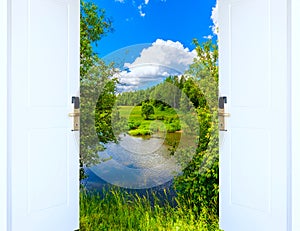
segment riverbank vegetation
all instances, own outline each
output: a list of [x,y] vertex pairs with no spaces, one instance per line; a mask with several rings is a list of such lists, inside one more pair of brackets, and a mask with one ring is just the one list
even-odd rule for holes
[[210,213],[210,209],[202,209],[202,212],[198,215],[184,205],[181,205],[179,200],[177,206],[173,206],[167,201],[162,202],[154,195],[154,201],[151,202],[147,196],[141,196],[114,189],[110,189],[109,191],[105,191],[101,194],[92,194],[82,191],[80,195],[80,231],[98,231],[103,230],[134,231],[138,230],[143,231],[183,231],[218,231],[218,217],[214,214]]
[[152,115],[150,115],[147,119],[142,116],[142,106],[119,106],[118,109],[121,119],[125,119],[127,121],[128,130],[128,134],[135,136],[139,136],[150,135],[159,132],[163,132],[161,133],[167,132],[171,133],[173,132],[180,131],[181,128],[178,116],[175,110],[169,107],[162,110],[161,107],[153,107],[154,111]]

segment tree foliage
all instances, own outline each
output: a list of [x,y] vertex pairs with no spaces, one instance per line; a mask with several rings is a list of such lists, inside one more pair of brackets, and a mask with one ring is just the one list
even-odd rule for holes
[[[186,82],[188,84],[194,80],[187,80],[185,76],[177,77],[179,76],[169,76],[161,83],[149,88],[141,90],[129,92],[124,92],[118,96],[118,105],[123,105],[132,106],[141,105],[141,103],[147,101],[151,101],[154,106],[158,106],[160,105],[174,108],[179,109],[180,105],[180,100],[182,96],[182,91],[186,94],[183,96],[190,94],[190,87],[186,92],[184,89],[186,86]],[[192,85],[196,88],[196,84]]]
[[145,117],[146,120],[148,120],[151,114],[152,116],[155,112],[154,113],[154,108],[152,104],[144,102],[142,105],[141,112],[142,110],[141,115]]
[[92,45],[94,44],[96,45],[99,40],[109,32],[113,31],[112,26],[112,21],[106,17],[104,8],[100,10],[98,6],[91,2],[81,0],[80,3],[80,74],[82,78],[94,64],[94,63],[98,58],[97,54],[94,53]]
[[106,66],[103,61],[99,60],[98,63],[91,67],[87,75],[85,75],[81,82],[81,110],[80,149],[80,154],[81,161],[84,166],[90,166],[99,163],[98,152],[104,149],[103,143],[104,144],[110,141],[117,141],[112,130],[111,121],[112,120],[111,116],[115,100],[116,84],[117,80],[111,77],[115,72],[113,66]]
[[117,80],[112,77],[116,72],[112,65],[106,65],[93,51],[93,44],[98,41],[110,31],[112,31],[112,23],[105,15],[105,11],[92,3],[81,0],[80,21],[80,81],[81,91],[80,125],[81,123],[80,132],[80,179],[85,178],[84,169],[85,166],[90,166],[98,163],[102,160],[99,159],[98,152],[104,149],[104,144],[111,141],[117,141],[112,131],[111,120],[112,109],[114,105],[116,96],[115,95]]
[[219,171],[218,128],[218,62],[218,50],[216,45],[209,41],[201,45],[195,40],[194,42],[196,46],[197,57],[186,74],[192,81],[191,85],[196,83],[197,87],[189,87],[185,90],[194,104],[198,102],[197,111],[200,129],[199,140],[197,151],[192,160],[184,170],[181,175],[177,176],[175,180],[175,186],[178,193],[178,200],[185,204],[199,214],[204,209],[210,208],[211,213],[218,214],[219,175]]

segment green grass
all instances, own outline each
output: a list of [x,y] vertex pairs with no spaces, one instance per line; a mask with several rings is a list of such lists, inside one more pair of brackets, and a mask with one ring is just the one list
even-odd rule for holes
[[156,132],[161,131],[174,132],[180,130],[181,128],[178,118],[178,116],[175,110],[171,108],[165,108],[162,112],[161,108],[155,108],[155,114],[150,116],[150,120],[145,120],[141,115],[141,106],[121,106],[118,107],[120,114],[121,118],[126,118],[128,121],[129,130],[129,134],[134,136],[145,135],[150,135]]
[[145,197],[141,197],[136,194],[132,194],[114,189],[110,189],[109,191],[104,191],[103,195],[95,194],[89,194],[85,191],[81,191],[80,198],[80,231],[87,231],[109,230],[114,231],[128,231],[132,230],[143,231],[153,230],[158,231],[162,230],[187,231],[191,230],[204,231],[218,231],[218,218],[209,214],[209,210],[203,210],[200,216],[197,217],[192,211],[179,205],[177,207],[173,207],[167,202],[162,206],[154,195],[154,201],[151,206],[149,199]]
[[143,120],[142,116],[141,115],[141,106],[118,106],[118,107],[120,114],[121,117],[125,117],[127,118],[131,117],[132,119],[139,120]]

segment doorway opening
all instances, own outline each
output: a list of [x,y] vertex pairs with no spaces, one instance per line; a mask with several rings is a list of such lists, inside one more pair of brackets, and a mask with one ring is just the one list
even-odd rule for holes
[[[176,3],[143,1],[139,4],[135,2],[117,1],[111,3],[89,2],[82,1],[81,6],[81,44],[81,129],[80,133],[81,183],[81,228],[88,230],[96,230],[95,226],[119,230],[122,226],[130,230],[148,230],[154,227],[159,227],[171,230],[175,228],[193,230],[218,228],[218,150],[219,144],[218,129],[218,50],[216,36],[209,26],[213,24],[210,20],[212,10],[216,3],[191,5]],[[206,7],[206,29],[199,32],[196,26],[204,24],[197,14],[189,17],[195,9],[201,12],[201,7]],[[137,10],[133,17],[128,17],[121,9]],[[118,28],[123,33],[122,38],[116,39]],[[157,10],[164,10],[164,16],[157,17]],[[110,34],[115,23],[116,37]],[[145,34],[148,36],[133,36],[137,34]],[[136,43],[139,41],[147,41],[147,43]],[[107,18],[111,14],[115,19]],[[125,22],[129,25],[121,26]],[[88,225],[95,227],[89,229]],[[161,25],[157,24],[161,20]]]

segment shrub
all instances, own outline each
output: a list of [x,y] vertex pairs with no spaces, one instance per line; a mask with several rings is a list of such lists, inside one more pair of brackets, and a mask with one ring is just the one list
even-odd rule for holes
[[148,120],[151,114],[152,116],[155,112],[154,113],[154,108],[152,104],[143,102],[142,106],[142,110],[141,108],[142,112],[141,115],[145,117],[146,120]]
[[132,130],[128,132],[130,136],[131,135],[134,136],[138,136],[151,135],[152,133],[152,131],[148,129],[134,129],[136,130]]
[[136,129],[141,125],[141,121],[134,121],[130,120],[128,123],[128,126],[129,130]]

